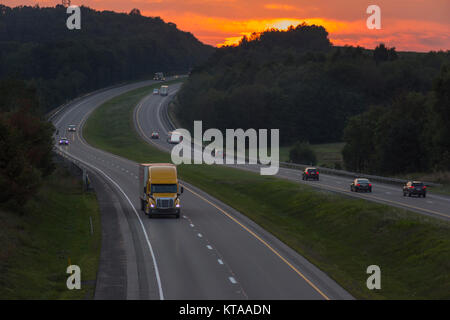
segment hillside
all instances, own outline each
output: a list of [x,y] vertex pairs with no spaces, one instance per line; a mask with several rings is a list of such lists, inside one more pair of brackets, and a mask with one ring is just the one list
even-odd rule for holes
[[281,143],[286,146],[298,141],[308,141],[312,143],[342,142],[344,129],[350,117],[365,112],[371,105],[390,104],[399,94],[412,91],[426,94],[432,87],[432,82],[439,74],[442,65],[450,60],[449,52],[432,52],[425,54],[417,54],[397,53],[394,48],[387,48],[382,44],[374,50],[369,50],[359,47],[333,47],[329,40],[327,31],[321,26],[309,26],[304,24],[291,28],[287,31],[271,30],[245,38],[235,47],[225,47],[218,49],[204,65],[195,69],[180,93],[176,116],[184,126],[191,127],[194,119],[202,119],[205,127],[220,128],[279,128]]
[[24,6],[12,8],[0,4],[0,78],[11,77],[23,79],[37,87],[42,108],[46,111],[55,107],[59,104],[82,93],[126,81],[149,77],[155,72],[178,73],[187,72],[196,65],[206,60],[214,49],[201,43],[190,33],[181,31],[172,23],[166,23],[158,17],[142,17],[137,10],[132,14],[117,13],[109,11],[100,12],[86,7],[81,7],[81,30],[68,30],[66,26],[67,13],[65,7],[61,6],[43,8]]

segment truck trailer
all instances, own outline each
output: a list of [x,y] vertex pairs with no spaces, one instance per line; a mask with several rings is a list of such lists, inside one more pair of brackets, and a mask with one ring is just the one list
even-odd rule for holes
[[164,85],[160,87],[160,91],[159,91],[161,96],[167,96],[169,91],[169,87],[166,85]]
[[181,193],[183,193],[183,188],[179,184],[177,176],[177,169],[175,165],[168,163],[156,163],[152,164],[139,164],[139,187],[141,210],[150,218],[155,215],[174,215],[179,219],[181,210],[180,197]]
[[162,72],[159,72],[155,73],[153,80],[158,81],[165,81],[165,78],[163,73]]

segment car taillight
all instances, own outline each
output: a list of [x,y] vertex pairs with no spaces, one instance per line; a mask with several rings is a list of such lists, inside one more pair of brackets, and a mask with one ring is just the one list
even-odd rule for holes
[[426,189],[426,186],[421,187],[424,189]]
[[304,173],[307,175],[309,175],[309,173],[307,172]]
[[357,184],[357,186],[362,186],[359,184]]
[[370,187],[373,185],[369,184],[369,188]]
[[411,186],[408,188],[413,189],[414,189],[414,186]]

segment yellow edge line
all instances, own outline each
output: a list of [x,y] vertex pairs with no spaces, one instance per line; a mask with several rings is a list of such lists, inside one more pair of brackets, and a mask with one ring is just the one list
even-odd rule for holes
[[[326,295],[304,275],[288,261],[279,253],[265,241],[235,218],[231,215],[207,199],[197,193],[188,187],[184,186],[184,187],[199,198],[212,206],[218,210],[240,226],[246,231],[263,244],[275,254],[295,272],[299,275],[314,289],[323,297],[327,300],[331,299]],[[144,136],[151,141],[145,133],[139,123],[139,118],[138,116],[142,106],[142,103],[140,103],[136,111],[135,116],[136,123],[138,124],[139,129]]]
[[236,223],[249,233],[263,244],[275,254],[294,271],[299,275],[313,288],[327,300],[330,300],[328,296],[327,296],[305,276],[296,268],[279,253],[265,241],[239,221],[231,215],[210,201],[186,186],[183,186],[192,193],[218,210]]

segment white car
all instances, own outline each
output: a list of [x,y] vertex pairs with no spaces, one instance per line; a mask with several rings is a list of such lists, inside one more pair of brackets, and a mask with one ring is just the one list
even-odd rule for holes
[[159,89],[155,88],[153,91],[153,95],[158,95],[159,93]]

